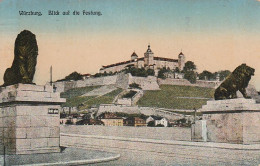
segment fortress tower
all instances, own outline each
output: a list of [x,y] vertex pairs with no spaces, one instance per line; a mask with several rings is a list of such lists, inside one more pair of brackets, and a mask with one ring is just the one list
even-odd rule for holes
[[181,52],[178,56],[178,68],[181,70],[183,70],[185,63],[185,57],[183,53]]
[[150,45],[148,45],[148,49],[147,50],[144,54],[144,64],[145,66],[149,66],[154,65],[154,54],[150,48]]
[[131,56],[131,60],[134,60],[138,58],[138,56],[134,51],[133,54]]

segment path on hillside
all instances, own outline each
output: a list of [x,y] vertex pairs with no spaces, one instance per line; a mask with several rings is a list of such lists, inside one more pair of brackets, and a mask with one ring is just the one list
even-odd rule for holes
[[83,96],[102,96],[113,91],[117,89],[114,85],[106,85],[104,86],[99,87],[101,88],[97,88],[93,90],[82,95]]
[[185,97],[174,97],[177,98],[192,99],[205,99],[209,100],[210,99],[214,99],[212,98],[197,97],[187,97],[183,96]]

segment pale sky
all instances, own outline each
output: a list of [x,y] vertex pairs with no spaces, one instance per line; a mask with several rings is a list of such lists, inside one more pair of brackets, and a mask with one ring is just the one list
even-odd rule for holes
[[[151,44],[151,48],[156,56],[171,58],[177,58],[178,54],[182,50],[188,60],[194,61],[197,66],[199,72],[206,70],[213,72],[227,69],[233,71],[239,64],[244,63],[256,69],[255,75],[250,82],[260,90],[260,30],[260,2],[256,0],[163,0],[93,0],[1,0],[0,5],[0,84],[3,83],[3,75],[6,69],[11,66],[13,59],[14,44],[16,37],[21,31],[25,29],[29,30],[36,35],[39,49],[38,62],[36,70],[34,82],[38,84],[45,84],[49,79],[49,69],[52,64],[53,68],[53,74],[54,80],[60,79],[74,71],[84,74],[89,73],[93,74],[99,71],[100,66],[128,60],[134,50],[139,57],[143,57],[149,43]],[[70,16],[48,16],[48,10],[70,11]],[[43,16],[20,16],[18,12],[23,10],[26,11],[40,11]],[[82,15],[82,10],[91,11],[100,11],[103,16],[90,16]],[[71,15],[74,10],[80,11],[80,16]]]

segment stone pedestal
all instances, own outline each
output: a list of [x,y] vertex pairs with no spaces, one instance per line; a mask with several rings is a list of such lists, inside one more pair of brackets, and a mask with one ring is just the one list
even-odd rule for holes
[[54,94],[52,86],[47,85],[43,86],[34,85],[26,84],[17,84],[9,86],[0,88],[0,142],[2,146],[0,150],[3,153],[5,146],[5,152],[8,154],[24,154],[41,153],[60,152],[59,144],[60,140],[60,131],[59,127],[60,123],[59,121],[60,117],[60,104],[67,100],[60,98],[60,94],[56,91]]
[[238,98],[238,99],[221,100],[213,101],[208,101],[206,106],[201,107],[203,108],[198,111],[202,112],[203,116],[201,121],[197,121],[192,127],[193,132],[192,137],[193,141],[198,141],[221,142],[228,143],[251,144],[260,144],[260,104],[256,104],[255,100],[251,99]]

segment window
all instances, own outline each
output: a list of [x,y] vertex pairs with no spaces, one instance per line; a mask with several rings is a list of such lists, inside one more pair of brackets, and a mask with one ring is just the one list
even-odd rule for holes
[[55,108],[49,108],[48,110],[48,114],[59,114],[59,110]]

